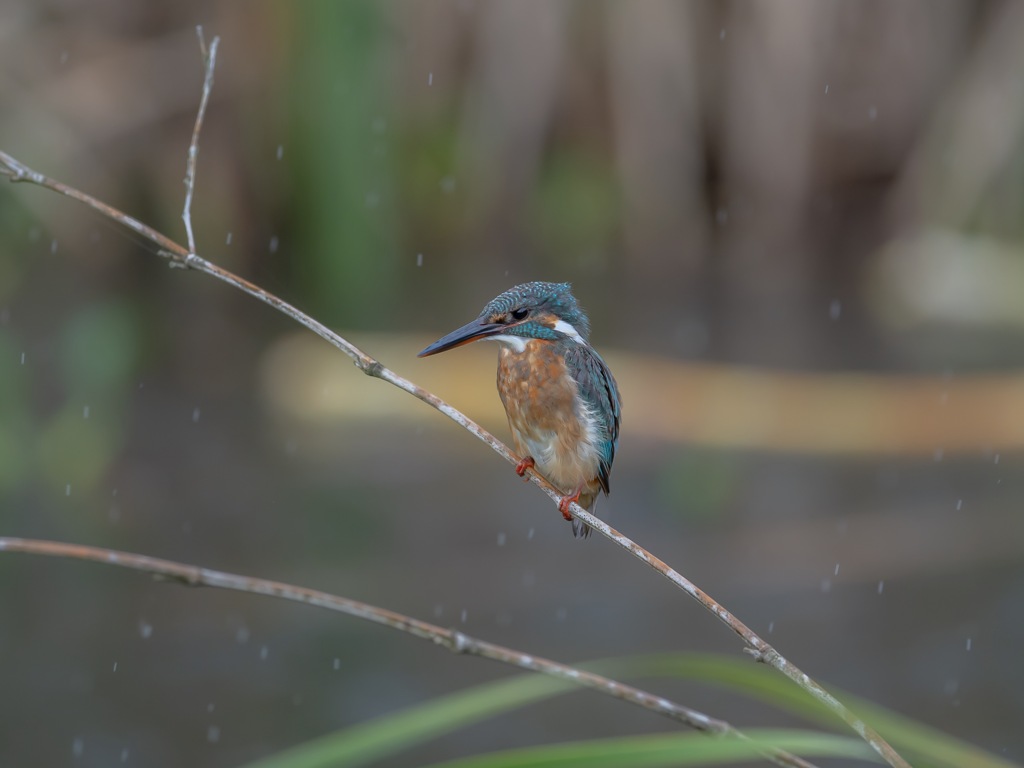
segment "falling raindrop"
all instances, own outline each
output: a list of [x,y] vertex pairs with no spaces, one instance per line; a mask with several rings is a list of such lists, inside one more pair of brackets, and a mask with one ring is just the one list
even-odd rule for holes
[[341,663],[340,658],[336,657],[333,661],[333,667],[334,671],[339,671],[341,667]]
[[75,758],[78,758],[82,756],[84,752],[84,742],[81,738],[77,737],[72,741],[72,753]]
[[868,120],[873,121],[877,119],[878,113],[877,107],[875,105],[871,105],[868,110]]
[[884,590],[884,580],[879,580],[877,588],[877,592],[878,594],[882,594]]
[[260,648],[260,658],[263,662],[268,658],[269,654],[269,647],[265,645]]
[[229,231],[226,236],[226,245],[231,245],[233,237],[233,232]]
[[51,240],[51,244],[50,248],[51,254],[56,254],[58,249],[58,243],[56,239]]
[[116,673],[118,668],[118,662],[116,661],[113,663],[112,672]]
[[140,635],[143,639],[147,639],[151,637],[154,630],[153,626],[144,620],[140,620],[139,625],[139,631]]
[[824,91],[824,92],[827,96],[830,87],[829,84],[825,84]]
[[279,144],[276,151],[276,157],[278,161],[282,160],[284,151],[283,144]]
[[838,299],[834,299],[830,302],[829,309],[829,313],[831,320],[836,321],[840,318],[841,312],[841,301]]
[[88,405],[84,405],[83,408],[83,419],[88,419],[90,414],[90,406]]
[[461,623],[466,624],[468,617],[468,610],[464,608],[460,614],[460,619]]
[[956,505],[956,510],[959,511],[962,509],[963,501],[962,499],[958,499]]
[[427,82],[428,86],[432,86],[433,77],[433,73],[429,71]]
[[774,629],[775,622],[774,621],[770,621],[768,625],[768,634],[772,634]]
[[423,263],[423,256],[422,252],[417,254],[416,265],[418,267],[422,267]]
[[838,561],[835,566],[834,573],[835,576],[838,576],[840,571],[840,564]]
[[268,247],[269,253],[274,254],[277,252],[279,245],[279,238],[276,236],[272,236],[269,241]]
[[207,740],[212,743],[216,743],[219,742],[221,733],[219,727],[214,725],[210,725],[207,730]]
[[66,496],[70,496],[71,494],[71,483],[66,484]]
[[236,643],[241,644],[245,644],[249,641],[250,637],[250,632],[247,627],[243,626],[237,629],[235,635],[235,639]]
[[200,416],[201,412],[198,406],[193,409],[192,415],[192,423],[198,423]]
[[969,637],[966,640],[966,651],[971,651],[972,647],[972,639],[973,638]]
[[506,535],[504,532],[500,532],[497,537],[497,545],[502,548],[506,542]]

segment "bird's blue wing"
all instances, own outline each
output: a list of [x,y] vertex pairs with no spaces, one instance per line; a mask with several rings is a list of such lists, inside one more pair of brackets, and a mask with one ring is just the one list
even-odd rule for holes
[[580,395],[594,414],[598,417],[602,431],[600,449],[599,481],[606,495],[609,491],[609,477],[618,443],[621,414],[621,400],[615,380],[607,366],[598,353],[588,346],[575,343],[566,350],[566,362],[570,373],[577,383]]

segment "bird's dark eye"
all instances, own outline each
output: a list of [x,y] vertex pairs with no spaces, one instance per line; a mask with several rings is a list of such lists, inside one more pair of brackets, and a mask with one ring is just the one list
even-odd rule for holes
[[510,314],[513,320],[520,321],[526,318],[529,313],[529,310],[525,308],[518,308],[513,310],[512,310]]

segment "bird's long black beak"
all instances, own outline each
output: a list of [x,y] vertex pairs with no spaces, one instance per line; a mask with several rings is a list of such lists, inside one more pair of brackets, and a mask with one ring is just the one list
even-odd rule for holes
[[445,351],[471,342],[476,340],[501,333],[507,327],[499,323],[491,323],[479,318],[450,333],[423,349],[417,356],[421,358]]

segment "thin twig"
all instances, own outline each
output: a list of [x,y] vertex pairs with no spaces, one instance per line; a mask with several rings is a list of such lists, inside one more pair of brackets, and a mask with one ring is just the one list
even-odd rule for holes
[[[448,649],[454,653],[478,656],[582,686],[633,704],[709,734],[751,740],[731,724],[651,693],[591,672],[501,646],[389,610],[341,596],[286,583],[214,570],[149,556],[103,548],[52,541],[0,536],[0,552],[13,552],[95,562],[140,571],[190,586],[203,586],[284,599],[341,613],[404,632]],[[762,755],[776,764],[795,768],[815,768],[812,764],[786,751],[764,748]]]
[[[8,176],[11,181],[27,181],[53,190],[80,201],[158,244],[162,255],[170,259],[172,265],[187,267],[210,275],[277,309],[330,343],[351,358],[356,366],[366,374],[388,382],[437,409],[489,446],[510,463],[517,464],[519,460],[506,445],[459,411],[436,396],[395,373],[339,335],[278,297],[197,255],[191,237],[190,222],[186,221],[190,241],[187,249],[151,228],[82,192],[34,171],[0,150],[0,173]],[[769,665],[786,676],[845,722],[894,768],[910,768],[909,764],[872,728],[716,601],[664,562],[573,502],[571,509],[574,516],[638,558],[696,600],[740,637],[756,660]],[[211,47],[203,96],[189,153],[189,164],[193,164],[201,121],[212,80],[215,47]],[[563,498],[561,492],[540,475],[531,470],[529,479],[557,503]],[[189,185],[186,213],[190,205],[191,185]]]
[[220,39],[218,35],[214,37],[208,50],[202,28],[200,24],[196,30],[204,65],[204,80],[200,102],[187,155],[186,174],[184,181],[186,189],[182,218],[184,223],[190,252],[195,254],[196,250],[191,218],[191,208],[194,191],[199,137],[213,84],[217,50]]

